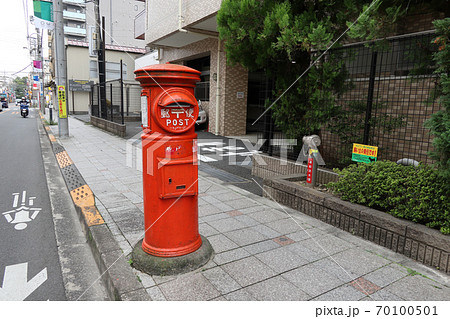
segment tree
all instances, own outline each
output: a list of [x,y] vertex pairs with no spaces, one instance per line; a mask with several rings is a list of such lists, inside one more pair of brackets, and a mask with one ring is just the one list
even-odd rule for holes
[[434,136],[433,143],[434,150],[428,154],[436,161],[436,166],[440,174],[448,181],[450,180],[450,18],[439,20],[433,22],[436,29],[436,37],[433,42],[438,45],[438,50],[433,55],[433,60],[436,62],[437,68],[434,73],[437,75],[437,84],[435,89],[433,95],[438,101],[442,109],[434,114],[424,125],[430,129],[430,133]]
[[[294,138],[300,141],[304,135],[316,133],[341,111],[342,107],[335,102],[351,85],[351,81],[346,81],[347,73],[343,59],[338,53],[329,53],[312,66],[310,70],[290,89],[286,91],[311,64],[340,37],[348,27],[353,26],[347,35],[354,39],[371,40],[385,37],[394,30],[397,20],[414,6],[419,6],[429,2],[436,6],[445,4],[445,0],[420,1],[416,0],[407,1],[393,0],[387,1],[349,0],[322,1],[318,0],[224,0],[217,16],[218,28],[221,39],[225,40],[225,46],[228,62],[232,64],[239,63],[251,71],[264,69],[268,76],[274,79],[274,98],[281,97],[272,110],[275,123],[289,138]],[[339,47],[339,41],[333,47]],[[358,18],[358,23],[351,25]]]
[[16,77],[13,81],[13,87],[15,94],[16,98],[21,98],[19,97],[25,96],[25,94],[27,87],[27,77]]

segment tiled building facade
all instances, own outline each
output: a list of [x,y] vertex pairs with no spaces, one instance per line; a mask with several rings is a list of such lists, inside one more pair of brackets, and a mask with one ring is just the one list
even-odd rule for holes
[[226,55],[223,49],[223,43],[219,44],[218,34],[216,27],[215,17],[221,5],[221,0],[174,1],[166,0],[150,0],[146,2],[147,18],[147,24],[145,36],[145,41],[148,46],[159,49],[159,63],[174,63],[187,65],[192,60],[209,56],[209,99],[202,101],[202,108],[208,113],[208,130],[216,134],[229,136],[236,135],[242,135],[246,134],[248,72],[242,67],[227,64]]

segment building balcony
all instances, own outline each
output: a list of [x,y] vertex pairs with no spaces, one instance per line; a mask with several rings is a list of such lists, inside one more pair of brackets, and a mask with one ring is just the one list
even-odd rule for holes
[[68,20],[72,20],[85,22],[86,20],[86,14],[82,13],[67,11],[63,11],[63,18]]
[[80,28],[64,26],[64,34],[68,35],[81,36],[86,36],[86,29],[82,28]]
[[142,10],[135,18],[134,23],[134,38],[136,39],[140,39],[144,40],[145,38],[146,24],[146,10]]
[[83,0],[63,0],[62,2],[67,4],[78,5],[85,7],[85,1]]

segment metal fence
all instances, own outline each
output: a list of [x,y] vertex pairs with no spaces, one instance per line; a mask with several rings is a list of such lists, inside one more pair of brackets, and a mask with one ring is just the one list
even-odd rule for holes
[[90,99],[91,115],[117,123],[124,124],[124,121],[129,117],[133,117],[137,118],[140,117],[140,98],[141,88],[138,83],[129,83],[118,79],[105,82],[106,100],[102,106],[100,95],[101,85],[97,83],[91,87]]
[[[351,88],[338,99],[337,103],[342,106],[342,112],[333,118],[319,133],[322,141],[320,152],[329,167],[342,167],[351,163],[352,143],[360,143],[379,146],[378,159],[396,160],[403,158],[409,158],[426,163],[431,163],[431,159],[426,155],[432,146],[432,138],[423,123],[440,108],[431,96],[437,79],[433,74],[434,67],[432,57],[435,48],[432,42],[434,34],[430,32],[420,35],[396,37],[391,38],[382,45],[370,46],[363,44],[348,45],[333,51],[341,54],[345,61]],[[262,150],[270,155],[279,155],[287,150],[282,147],[285,135],[274,123],[271,112],[268,112],[263,119],[264,125],[258,135],[258,139],[273,141],[269,143],[265,143]],[[299,145],[292,145],[287,147],[288,158],[297,160],[300,150]]]

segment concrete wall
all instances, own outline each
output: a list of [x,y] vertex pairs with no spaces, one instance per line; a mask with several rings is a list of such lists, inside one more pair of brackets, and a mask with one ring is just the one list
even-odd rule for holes
[[[179,5],[179,0],[147,0],[147,25],[145,37],[145,42],[149,43],[154,41],[174,32],[178,29]],[[216,13],[219,10],[222,0],[203,0],[191,1],[183,0],[181,14],[183,18],[182,28],[203,19]]]

